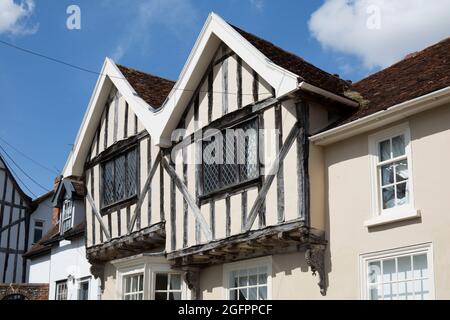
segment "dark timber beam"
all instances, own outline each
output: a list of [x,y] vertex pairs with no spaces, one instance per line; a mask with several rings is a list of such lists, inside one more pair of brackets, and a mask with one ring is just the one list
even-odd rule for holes
[[303,129],[300,126],[299,122],[296,123],[291,130],[285,142],[281,148],[280,152],[277,156],[273,165],[270,170],[268,175],[262,186],[260,191],[247,218],[247,220],[244,227],[244,231],[249,231],[252,227],[255,220],[258,214],[261,209],[264,202],[267,194],[276,175],[279,169],[279,164],[283,162],[288,152],[291,148],[296,138]]
[[161,153],[158,153],[158,154],[154,162],[151,170],[148,176],[144,186],[142,190],[135,208],[134,213],[131,219],[130,223],[128,227],[128,234],[131,234],[132,231],[136,222],[137,216],[138,213],[141,207],[145,197],[147,193],[154,176],[159,165],[161,160]]
[[207,241],[212,241],[212,232],[208,226],[206,221],[196,203],[194,198],[190,194],[187,188],[182,181],[178,176],[174,169],[170,166],[165,158],[162,158],[161,161],[162,165],[169,175],[174,182],[177,187],[184,197],[195,216],[196,220],[199,224],[202,231],[205,236]]
[[111,240],[111,236],[108,230],[103,221],[101,216],[98,211],[92,198],[89,192],[87,192],[86,197],[91,206],[91,208],[100,224],[100,226],[103,231],[103,232],[108,240],[108,241]]

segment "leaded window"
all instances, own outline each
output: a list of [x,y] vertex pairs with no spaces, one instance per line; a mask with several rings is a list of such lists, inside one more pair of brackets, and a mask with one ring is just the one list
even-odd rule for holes
[[108,161],[103,164],[103,207],[109,206],[134,197],[137,193],[137,149],[133,149],[111,160]]
[[218,132],[211,136],[204,139],[203,144],[203,194],[206,195],[223,189],[241,184],[255,179],[259,177],[258,140],[258,126],[257,119],[253,119],[242,124]]

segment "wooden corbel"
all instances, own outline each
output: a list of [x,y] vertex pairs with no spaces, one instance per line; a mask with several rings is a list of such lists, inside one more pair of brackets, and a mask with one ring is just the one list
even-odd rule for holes
[[311,270],[314,277],[317,273],[319,276],[319,280],[318,284],[320,288],[320,292],[324,297],[326,294],[326,285],[325,262],[325,245],[315,245],[310,247],[306,250],[305,257],[306,261]]
[[200,298],[200,269],[198,268],[184,268],[184,279],[188,287],[191,291],[191,300],[199,300]]
[[94,279],[100,278],[100,285],[102,293],[103,293],[105,287],[104,272],[104,265],[102,264],[96,263],[92,263],[90,268],[90,272],[94,277]]

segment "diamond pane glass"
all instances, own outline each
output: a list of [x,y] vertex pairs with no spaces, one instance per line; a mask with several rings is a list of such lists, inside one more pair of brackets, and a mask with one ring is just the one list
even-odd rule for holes
[[234,184],[238,182],[238,166],[236,162],[235,147],[235,139],[233,135],[225,135],[224,144],[224,163],[222,166],[222,184],[225,186]]
[[130,197],[136,195],[137,191],[137,154],[136,149],[131,150],[127,155],[127,170],[126,185],[127,197]]
[[137,191],[137,152],[135,148],[127,153],[105,163],[103,167],[103,184],[104,182],[103,190],[103,205],[106,206],[113,204],[136,195]]
[[259,177],[258,146],[258,140],[257,121],[256,120],[228,129],[222,133],[212,137],[210,141],[203,141],[203,193],[206,194]]
[[125,161],[125,156],[121,156],[115,160],[115,197],[116,201],[118,201],[125,198],[125,174],[126,170]]
[[115,162],[111,161],[105,164],[104,169],[104,175],[103,179],[104,183],[104,196],[103,194],[104,205],[108,205],[114,202],[115,201],[114,186],[114,163]]

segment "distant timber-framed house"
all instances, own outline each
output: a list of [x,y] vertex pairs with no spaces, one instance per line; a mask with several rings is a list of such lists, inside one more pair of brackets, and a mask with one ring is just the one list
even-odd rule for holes
[[[311,141],[347,121],[358,121],[369,106],[348,82],[321,70],[295,55],[229,24],[214,14],[210,14],[176,83],[116,64],[106,59],[63,175],[85,181],[86,251],[93,274],[102,280],[102,299],[296,299],[303,298],[339,297],[338,287],[329,295],[333,279],[343,275],[333,273],[335,269],[342,272],[346,263],[356,263],[361,252],[346,256],[350,244],[335,253],[331,237],[330,223],[337,217],[329,209],[334,205],[328,202],[339,178],[330,186],[329,174],[334,168],[329,161],[327,148]],[[358,288],[358,271],[354,270],[350,281]],[[332,255],[340,256],[340,264],[333,265]],[[350,235],[338,228],[342,240]],[[357,298],[356,289],[347,295]],[[370,97],[370,85],[360,87],[368,91]],[[369,255],[360,261],[372,261]],[[351,201],[347,196],[338,201]]]
[[85,241],[86,223],[84,199],[85,195],[85,189],[83,181],[70,177],[63,179],[58,176],[55,180],[54,189],[43,197],[47,200],[37,208],[49,218],[50,224],[47,232],[43,233],[40,239],[33,244],[23,257],[28,260],[29,271],[27,282],[32,283],[48,283],[48,300],[98,300],[100,291],[100,281],[91,275],[91,266],[86,258],[86,245]]
[[29,243],[29,232],[30,216],[33,210],[33,206],[31,198],[24,193],[2,157],[0,155],[0,283],[24,283],[26,279],[27,265],[26,260],[22,258],[22,254],[28,249]]

